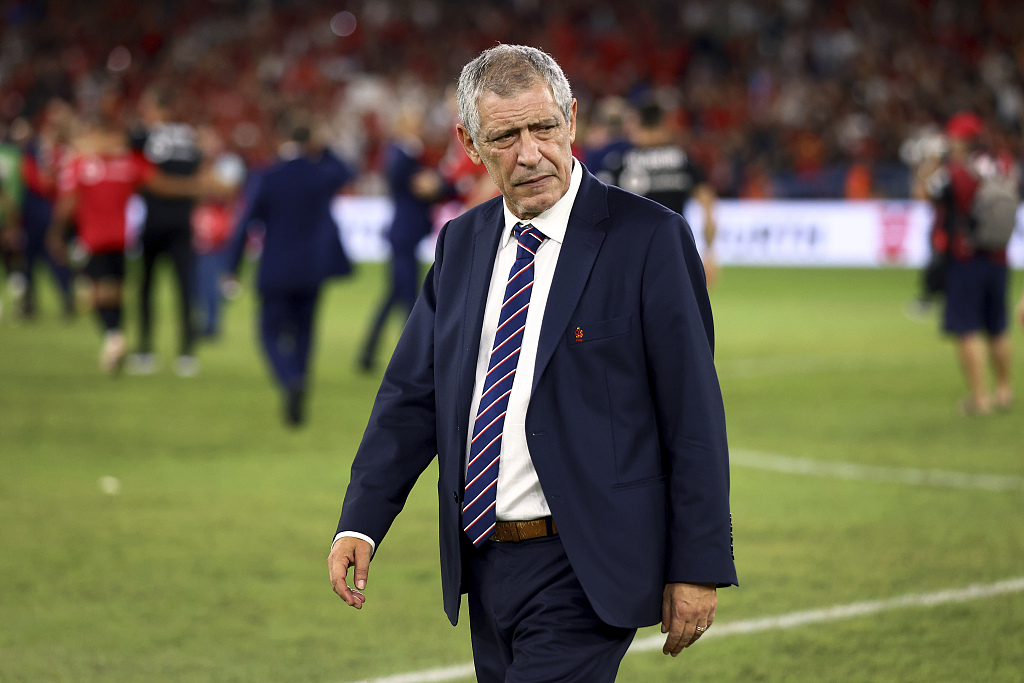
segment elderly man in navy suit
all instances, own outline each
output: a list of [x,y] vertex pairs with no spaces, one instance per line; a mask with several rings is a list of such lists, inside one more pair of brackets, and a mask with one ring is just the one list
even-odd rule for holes
[[[448,222],[438,237],[434,264],[385,375],[355,460],[329,562],[332,587],[349,606],[362,608],[370,559],[402,507],[416,479],[436,455],[439,460],[440,547],[444,606],[454,624],[466,592],[477,675],[479,681],[612,681],[637,628],[661,622],[667,654],[676,655],[712,626],[718,587],[736,584],[729,505],[729,472],[724,410],[714,365],[712,316],[701,263],[689,228],[679,213],[596,180],[570,153],[576,130],[576,104],[562,70],[547,54],[530,47],[500,45],[481,54],[464,68],[459,83],[459,137],[470,159],[485,166],[503,195]],[[355,587],[346,585],[350,567]]]

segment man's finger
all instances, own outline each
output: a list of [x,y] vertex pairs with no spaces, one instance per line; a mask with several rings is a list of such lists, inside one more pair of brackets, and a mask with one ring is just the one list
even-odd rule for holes
[[669,635],[663,648],[663,653],[677,656],[689,643],[694,632],[695,623],[685,621],[681,618],[675,618],[670,626]]
[[356,546],[354,555],[355,559],[354,564],[354,583],[356,588],[360,590],[365,589],[367,581],[369,564],[371,555],[369,547],[365,544],[361,544]]
[[685,647],[689,647],[695,643],[707,630],[710,626],[710,622],[703,622],[703,620],[699,620],[695,628],[692,636]]
[[329,570],[332,589],[349,605],[353,607],[355,598],[347,584],[347,575],[349,564],[349,558],[343,555],[336,555],[333,552],[329,558]]

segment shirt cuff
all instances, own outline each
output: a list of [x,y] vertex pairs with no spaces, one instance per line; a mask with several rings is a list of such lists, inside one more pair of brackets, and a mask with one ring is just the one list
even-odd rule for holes
[[367,536],[358,532],[346,531],[337,533],[332,543],[331,549],[333,550],[334,545],[340,538],[347,537],[354,537],[365,541],[371,545],[371,558],[375,553],[376,545],[374,540]]

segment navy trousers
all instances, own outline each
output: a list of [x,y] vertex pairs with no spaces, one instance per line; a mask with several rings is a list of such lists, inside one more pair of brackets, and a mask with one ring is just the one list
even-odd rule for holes
[[198,331],[202,336],[212,338],[218,336],[219,330],[221,300],[222,296],[220,286],[220,278],[226,271],[227,255],[225,250],[219,250],[195,255],[195,284],[196,304],[202,324]]
[[45,245],[45,237],[48,226],[36,225],[24,225],[25,249],[23,266],[26,279],[26,287],[22,304],[24,316],[30,317],[35,313],[37,301],[34,275],[35,265],[39,262],[44,262],[49,268],[59,288],[65,313],[72,313],[74,309],[74,303],[72,287],[72,276],[70,268],[66,265],[58,265],[52,258]]
[[597,616],[577,579],[558,535],[516,543],[485,542],[479,549],[471,550],[468,597],[475,668],[479,683],[613,683],[621,661],[637,630],[609,626]]
[[385,325],[393,308],[399,305],[407,319],[411,312],[419,292],[421,281],[418,262],[416,258],[415,245],[410,248],[393,246],[388,291],[378,310],[367,336],[359,362],[367,369],[374,365],[379,341]]
[[287,390],[305,388],[319,289],[280,293],[262,293],[260,331],[262,344],[277,381]]

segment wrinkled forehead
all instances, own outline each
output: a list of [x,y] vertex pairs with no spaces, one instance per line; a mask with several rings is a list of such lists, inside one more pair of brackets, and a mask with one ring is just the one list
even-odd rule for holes
[[555,101],[551,88],[543,80],[539,80],[531,86],[505,96],[489,90],[483,92],[478,101],[478,109],[480,116],[481,130],[526,126],[553,119],[558,122],[564,122],[564,116]]

